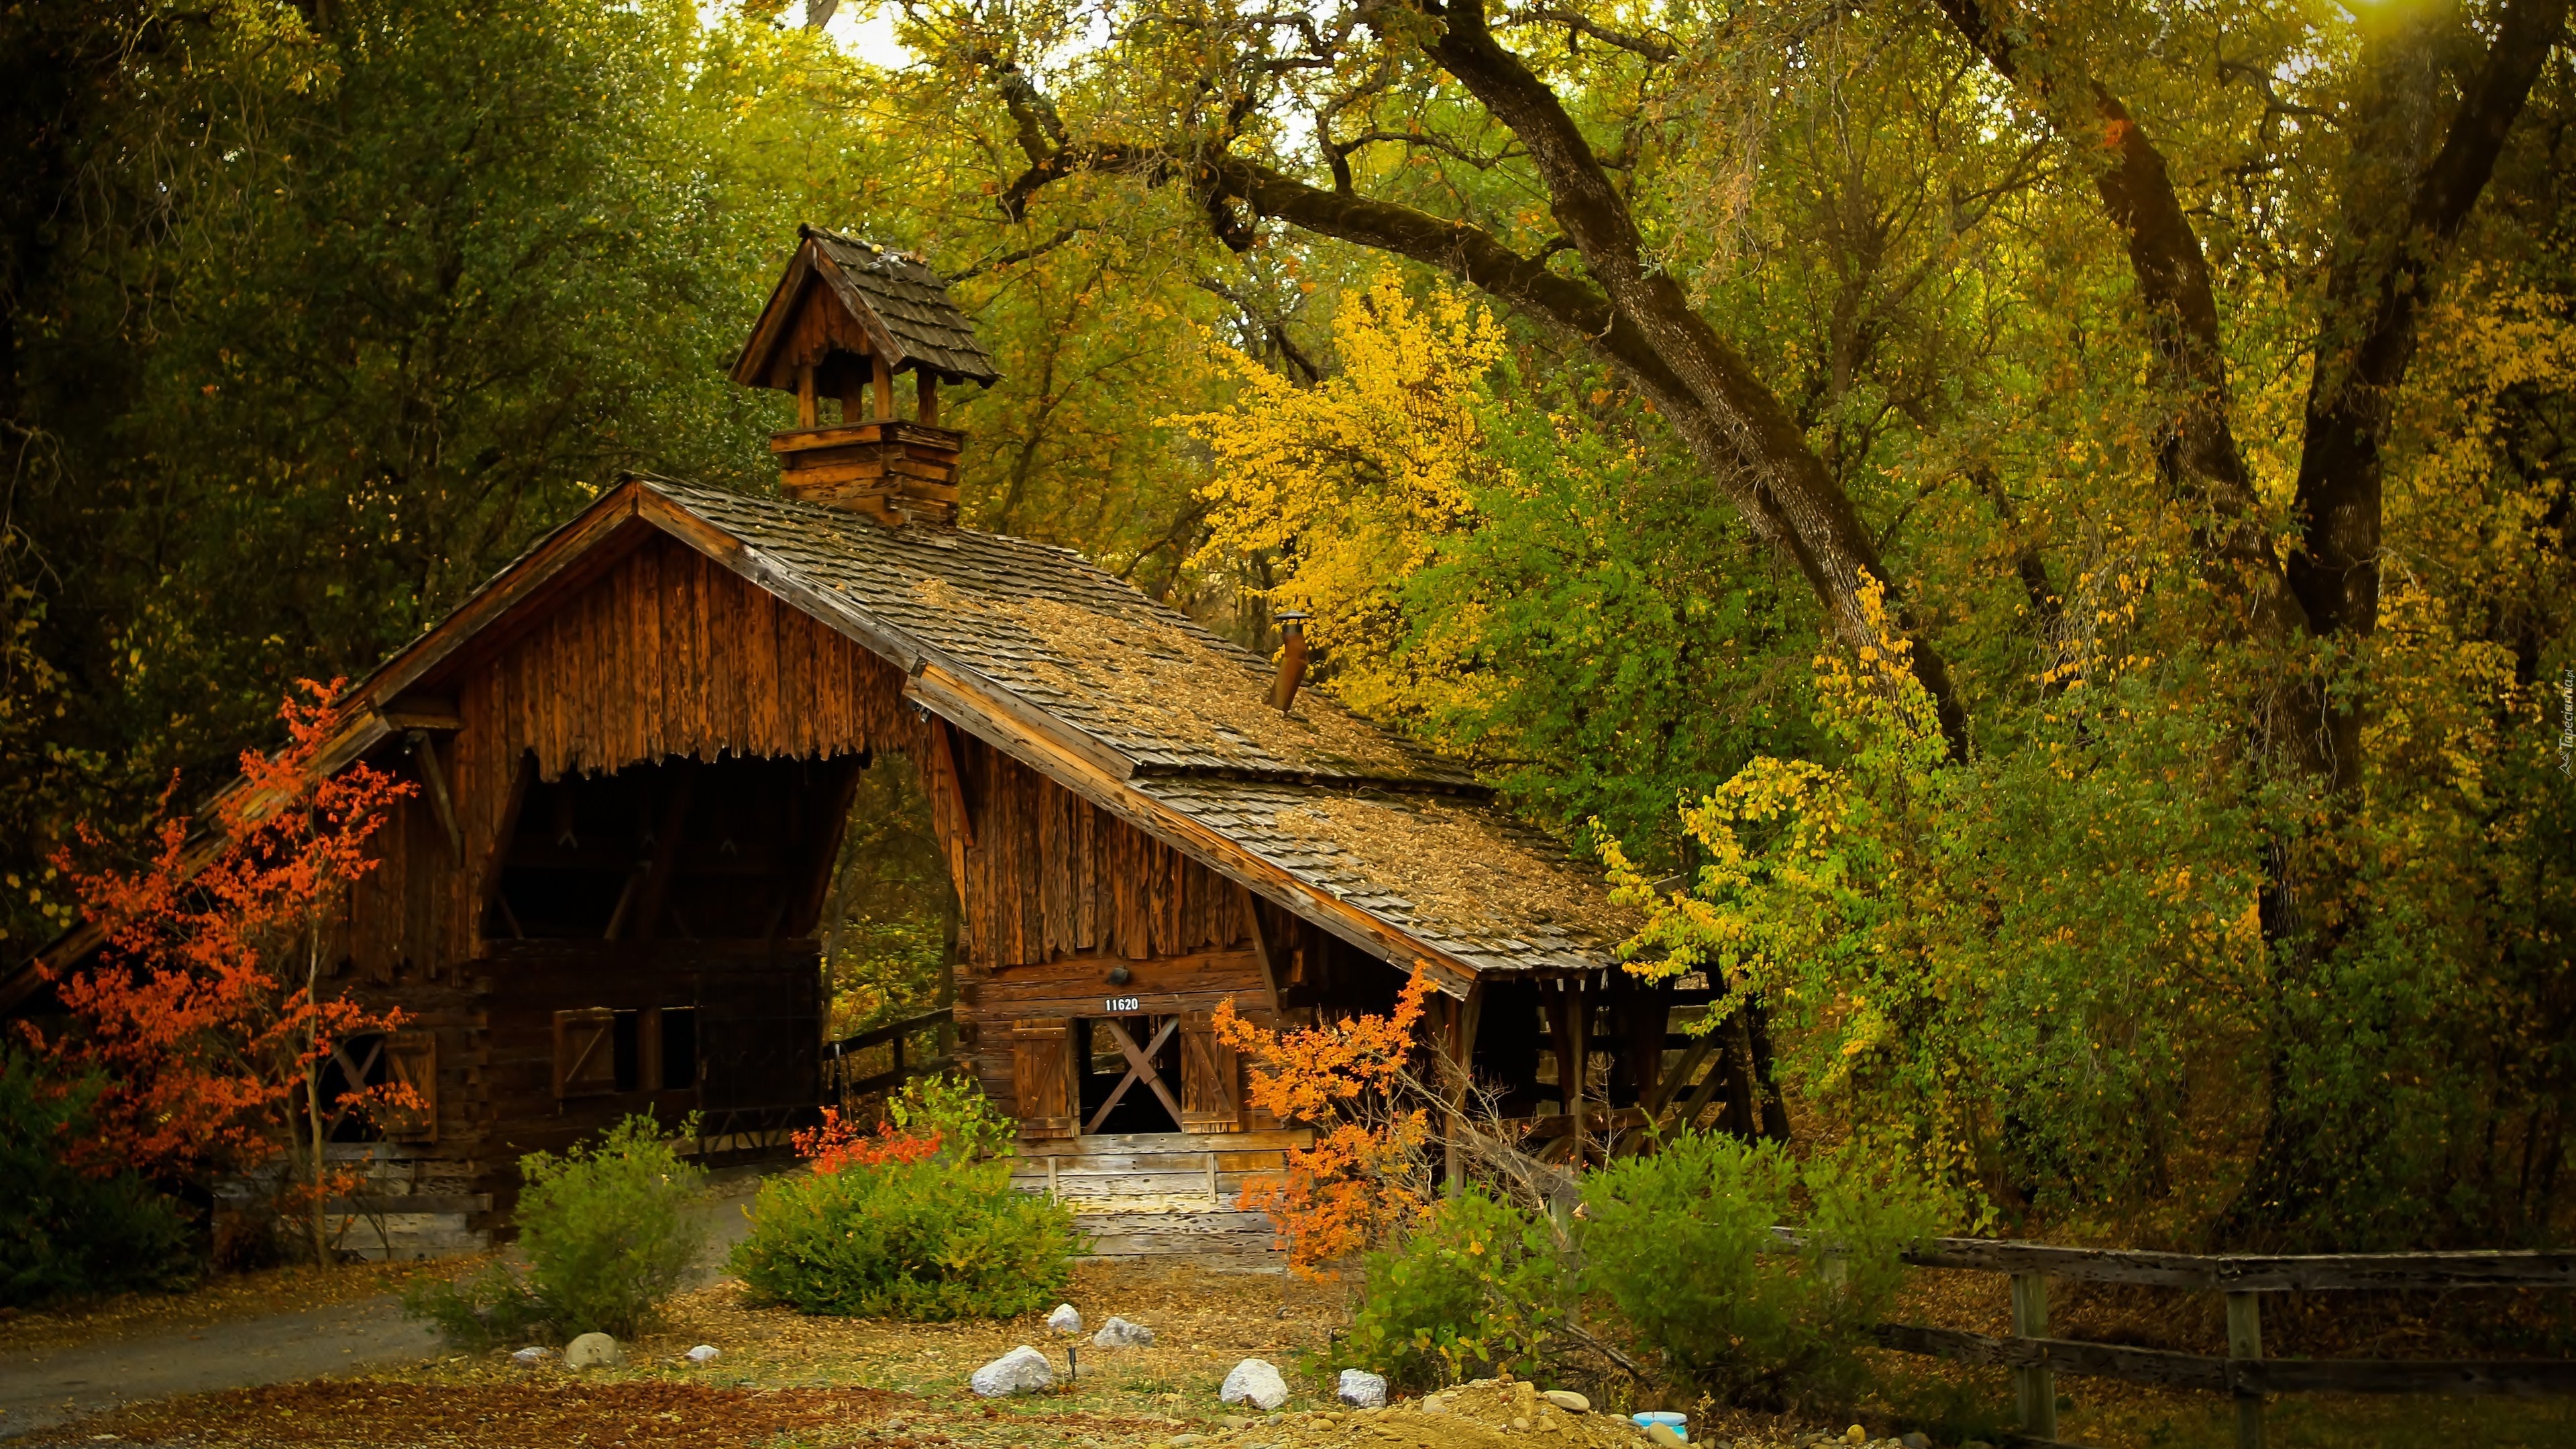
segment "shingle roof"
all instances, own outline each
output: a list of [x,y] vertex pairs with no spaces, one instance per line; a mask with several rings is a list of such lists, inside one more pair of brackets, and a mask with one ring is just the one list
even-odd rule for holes
[[1134,786],[1305,882],[1484,972],[1598,969],[1609,961],[1612,948],[1639,925],[1637,918],[1610,904],[1596,879],[1575,867],[1557,843],[1488,804],[1430,795],[1157,776],[1134,781]]
[[1288,717],[1267,706],[1268,665],[1067,550],[1016,538],[951,528],[889,528],[826,506],[643,479],[636,482],[737,540],[764,568],[952,668],[971,672],[1130,764],[1126,786],[1283,870],[1305,885],[1482,971],[1599,970],[1635,923],[1555,841],[1510,817],[1466,771],[1306,690]]
[[800,231],[833,265],[823,273],[846,304],[872,310],[903,350],[895,365],[915,364],[953,379],[969,379],[989,384],[1000,377],[993,361],[977,341],[970,322],[951,301],[940,278],[917,259],[856,238],[809,225]]
[[1467,771],[1353,716],[1322,693],[1305,691],[1289,716],[1267,707],[1268,664],[1065,549],[1004,535],[935,527],[886,528],[845,509],[651,480],[638,480],[808,583],[1090,737],[1143,773],[1196,772],[1275,780],[1402,784],[1485,793]]

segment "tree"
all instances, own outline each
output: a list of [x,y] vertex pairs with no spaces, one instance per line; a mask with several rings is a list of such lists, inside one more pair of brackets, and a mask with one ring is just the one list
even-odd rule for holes
[[[240,778],[217,798],[203,834],[187,815],[166,815],[142,869],[82,871],[67,849],[56,859],[104,940],[91,965],[58,973],[53,988],[76,1025],[49,1044],[74,1075],[96,1073],[109,1083],[96,1105],[96,1131],[79,1149],[93,1161],[167,1180],[249,1166],[280,1150],[305,1202],[315,1260],[329,1262],[328,1200],[345,1186],[329,1170],[324,1149],[344,1116],[418,1111],[423,1104],[407,1085],[350,1083],[326,1097],[326,1078],[341,1045],[357,1034],[393,1031],[404,1018],[324,992],[327,940],[352,884],[375,865],[365,844],[412,787],[363,762],[328,771],[321,759],[337,724],[331,707],[342,685],[303,681],[304,700],[288,695],[279,709],[290,743],[275,755],[244,751]],[[93,830],[83,832],[93,851],[109,844]]]

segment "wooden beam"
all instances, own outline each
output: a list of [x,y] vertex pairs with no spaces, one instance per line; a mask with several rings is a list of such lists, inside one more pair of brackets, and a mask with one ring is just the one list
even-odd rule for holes
[[1283,1009],[1279,973],[1265,925],[1261,918],[1258,900],[1242,882],[1236,880],[1235,885],[1239,906],[1245,917],[1247,932],[1264,981],[1270,1008],[1275,1014]]
[[872,421],[892,420],[895,415],[892,378],[892,369],[883,356],[871,356]]
[[409,694],[390,701],[379,710],[389,728],[400,731],[452,733],[462,730],[463,724],[455,698],[428,694]]
[[819,416],[815,370],[811,364],[798,366],[796,395],[799,428],[813,428],[819,424]]
[[419,771],[435,817],[449,840],[455,864],[461,867],[466,859],[465,842],[442,766],[439,761],[435,742],[424,729],[412,729],[408,737],[409,750]]
[[938,378],[927,367],[916,369],[917,395],[916,420],[925,426],[938,426],[939,405]]
[[1158,1097],[1170,1113],[1176,1129],[1182,1121],[1181,1107],[1152,1065],[1152,1058],[1178,1030],[1180,1017],[1169,1017],[1147,1047],[1139,1049],[1117,1019],[1104,1017],[1101,1021],[1130,1065],[1128,1071],[1084,1129],[1085,1134],[1096,1133],[1132,1085],[1141,1078]]

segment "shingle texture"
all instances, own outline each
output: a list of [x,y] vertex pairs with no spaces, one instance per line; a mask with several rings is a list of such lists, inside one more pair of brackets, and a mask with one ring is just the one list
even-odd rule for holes
[[1310,886],[1483,970],[1596,970],[1634,923],[1553,840],[1512,820],[1463,769],[1362,720],[1310,689],[1286,717],[1268,707],[1269,665],[1066,550],[963,528],[886,527],[826,506],[646,480],[642,485],[732,537],[762,564],[879,635],[896,639],[946,668],[980,677],[1132,765],[1128,787],[1241,845]]
[[951,379],[969,379],[989,384],[999,377],[992,360],[977,341],[970,323],[950,299],[939,277],[912,257],[821,228],[805,226],[801,233],[833,264],[827,274],[847,304],[875,312],[903,350],[902,362],[916,363]]

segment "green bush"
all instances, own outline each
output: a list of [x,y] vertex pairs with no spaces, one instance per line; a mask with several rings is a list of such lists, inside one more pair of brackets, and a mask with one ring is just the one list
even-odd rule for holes
[[94,1080],[56,1083],[34,1062],[16,1050],[0,1050],[0,1306],[24,1307],[60,1296],[184,1288],[198,1267],[187,1225],[174,1205],[129,1170],[101,1178],[80,1172],[60,1160],[61,1147],[84,1136],[101,1084]]
[[1473,1190],[1441,1203],[1396,1245],[1366,1257],[1360,1298],[1351,1329],[1339,1347],[1336,1364],[1379,1372],[1397,1387],[1422,1390],[1506,1370],[1527,1377],[1538,1375],[1573,1306],[1577,1284],[1566,1247],[1545,1218]]
[[520,1159],[524,1185],[514,1217],[530,1268],[524,1277],[502,1266],[457,1283],[424,1283],[405,1295],[408,1311],[435,1324],[453,1344],[474,1348],[517,1339],[542,1330],[567,1338],[595,1330],[626,1339],[647,1329],[706,1247],[707,1227],[691,1210],[704,1187],[704,1170],[679,1160],[650,1116],[633,1116],[606,1132],[598,1142],[577,1145],[561,1156],[538,1151]]
[[[1585,1178],[1585,1286],[1598,1292],[1638,1342],[1658,1354],[1673,1376],[1743,1404],[1778,1405],[1848,1394],[1860,1372],[1854,1354],[1903,1281],[1902,1250],[1934,1231],[1939,1213],[1925,1193],[1874,1182],[1853,1159],[1838,1157],[1802,1164],[1773,1143],[1748,1145],[1720,1134],[1688,1134],[1667,1142],[1654,1155],[1619,1160]],[[1780,1252],[1771,1230],[1777,1224],[1803,1228],[1807,1247]]]
[[1051,1197],[1020,1192],[1011,1185],[1007,1159],[976,1157],[1007,1144],[1008,1126],[971,1087],[928,1079],[917,1081],[888,1110],[901,1134],[894,1140],[922,1148],[935,1133],[939,1146],[927,1155],[859,1149],[824,1169],[785,1174],[763,1185],[755,1206],[751,1235],[733,1250],[730,1267],[760,1297],[807,1313],[923,1320],[1012,1316],[1044,1307],[1062,1295],[1070,1280],[1070,1258],[1081,1246],[1069,1209]]

